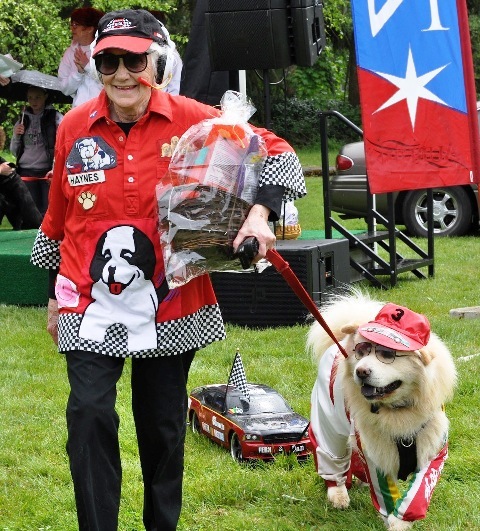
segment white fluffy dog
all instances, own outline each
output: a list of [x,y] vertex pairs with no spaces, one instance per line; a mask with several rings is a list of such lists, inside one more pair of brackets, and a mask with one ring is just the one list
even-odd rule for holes
[[[408,530],[414,521],[425,517],[432,494],[448,454],[447,449],[448,421],[444,411],[444,403],[452,397],[456,381],[456,371],[450,352],[440,338],[430,331],[430,326],[426,317],[399,305],[376,301],[355,289],[351,294],[335,297],[321,310],[324,319],[344,349],[347,358],[317,322],[309,330],[307,345],[318,363],[318,375],[312,392],[310,434],[312,438],[317,472],[326,482],[328,499],[334,507],[342,509],[349,506],[348,490],[352,474],[369,484],[372,500],[390,531]],[[404,488],[399,488],[398,480],[408,478]]]

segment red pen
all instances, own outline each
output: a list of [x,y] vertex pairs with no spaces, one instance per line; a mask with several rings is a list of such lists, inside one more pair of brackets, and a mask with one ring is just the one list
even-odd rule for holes
[[153,85],[149,82],[143,78],[141,77],[139,77],[138,80],[140,83],[153,89],[159,90],[162,88],[159,86],[155,86]]
[[161,90],[166,87],[173,77],[171,73],[168,76],[167,80],[161,85],[154,86],[149,82],[143,78],[141,77],[138,78],[138,81],[142,84],[156,90]]

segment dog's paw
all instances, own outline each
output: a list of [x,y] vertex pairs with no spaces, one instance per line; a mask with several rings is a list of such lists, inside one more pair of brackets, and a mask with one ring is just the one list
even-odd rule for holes
[[388,531],[407,531],[411,529],[413,525],[413,522],[401,520],[392,514],[388,515],[387,526]]
[[350,499],[346,488],[343,484],[342,486],[334,486],[328,487],[327,493],[327,497],[329,501],[335,508],[340,509],[346,509],[349,505]]

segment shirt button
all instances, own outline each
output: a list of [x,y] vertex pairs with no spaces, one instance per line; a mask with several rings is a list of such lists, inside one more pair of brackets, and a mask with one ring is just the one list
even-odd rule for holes
[[127,179],[129,183],[133,183],[135,181],[134,177],[131,176]]
[[123,142],[124,141],[124,137],[123,136],[119,136],[118,140],[121,142]]
[[131,154],[127,156],[128,160],[133,160],[134,156],[133,158],[133,154],[132,156]]

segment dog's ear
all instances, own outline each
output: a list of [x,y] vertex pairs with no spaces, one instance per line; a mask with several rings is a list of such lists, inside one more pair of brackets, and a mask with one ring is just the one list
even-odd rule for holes
[[429,364],[432,361],[433,357],[431,352],[428,348],[428,344],[427,347],[421,349],[415,352],[419,353],[418,354],[422,362],[425,366]]
[[341,332],[347,335],[354,334],[356,333],[358,329],[358,325],[354,324],[346,324],[348,325],[344,325],[341,329]]

